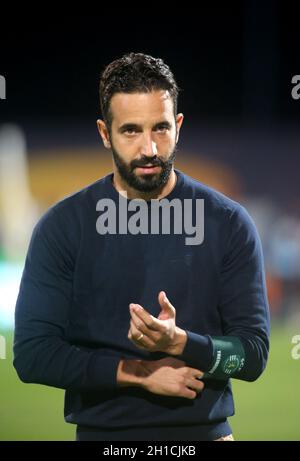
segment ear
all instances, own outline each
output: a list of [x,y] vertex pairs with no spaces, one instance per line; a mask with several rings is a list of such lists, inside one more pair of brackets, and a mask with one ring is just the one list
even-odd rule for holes
[[109,136],[109,132],[104,121],[100,119],[97,120],[97,125],[99,133],[102,139],[104,145],[107,149],[111,148],[110,138]]
[[176,139],[176,144],[177,144],[179,137],[180,128],[181,128],[184,118],[184,115],[182,113],[178,113],[180,114],[177,114],[176,119],[176,128],[177,132]]

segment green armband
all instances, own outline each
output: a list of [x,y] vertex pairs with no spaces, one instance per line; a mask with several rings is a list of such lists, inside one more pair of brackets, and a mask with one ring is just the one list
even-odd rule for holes
[[203,378],[210,378],[214,379],[225,380],[238,374],[244,366],[245,362],[245,352],[242,344],[239,338],[230,336],[216,337],[211,337],[213,345],[213,363],[211,368],[209,371],[205,372]]

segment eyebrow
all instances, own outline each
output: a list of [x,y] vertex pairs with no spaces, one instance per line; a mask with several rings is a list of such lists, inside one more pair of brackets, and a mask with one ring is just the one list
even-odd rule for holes
[[[142,126],[138,124],[132,123],[125,123],[118,128],[118,132],[122,133],[128,130],[133,130],[140,131],[142,130]],[[171,129],[171,123],[165,120],[160,122],[159,122],[154,125],[153,128],[154,129],[158,128],[160,126],[164,126],[162,127]]]

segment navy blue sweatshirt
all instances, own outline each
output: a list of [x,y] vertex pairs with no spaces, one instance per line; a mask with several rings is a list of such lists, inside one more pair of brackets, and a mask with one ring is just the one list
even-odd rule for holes
[[65,389],[65,421],[106,434],[128,432],[132,440],[188,440],[213,439],[231,432],[226,417],[235,414],[230,380],[207,380],[204,390],[194,399],[160,396],[137,387],[119,387],[115,379],[120,358],[154,360],[166,357],[164,353],[143,351],[135,346],[127,337],[130,324],[129,303],[138,303],[154,316],[159,315],[158,293],[163,290],[176,309],[176,324],[187,331],[188,337],[184,352],[177,358],[203,371],[209,370],[212,362],[212,349],[211,336],[235,336],[241,339],[247,360],[239,378],[248,381],[257,379],[266,365],[269,346],[269,313],[266,292],[261,244],[255,225],[245,209],[238,203],[188,176],[176,169],[177,183],[166,199],[204,199],[204,239],[200,245],[186,245],[186,233],[177,234],[171,230],[170,234],[138,233],[109,233],[102,235],[97,231],[96,223],[100,215],[98,201],[106,198],[115,203],[116,217],[121,197],[112,184],[113,173],[108,175],[51,207],[42,217],[34,228],[21,281],[15,316],[14,364],[21,381],[47,385]]

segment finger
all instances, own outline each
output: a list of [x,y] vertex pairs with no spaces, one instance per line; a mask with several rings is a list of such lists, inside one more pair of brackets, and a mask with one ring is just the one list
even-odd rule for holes
[[149,330],[144,322],[136,315],[134,311],[132,311],[130,312],[131,318],[130,322],[133,323],[133,324],[137,330],[138,330],[142,333],[147,334],[147,333]]
[[132,320],[131,319],[130,326],[130,327],[132,339],[137,340],[137,338],[141,336],[141,334],[143,334],[145,338],[145,334],[140,330],[136,327]]
[[149,338],[155,343],[157,343],[161,338],[161,333],[159,333],[149,329],[141,319],[132,311],[131,314],[131,322],[133,323],[137,330],[138,330],[144,334]]
[[133,337],[131,329],[130,329],[128,333],[128,339],[136,346],[141,349],[146,350],[147,350],[142,344],[140,341],[136,341]]
[[155,346],[152,341],[151,341],[146,337],[144,336],[142,339],[138,340],[136,340],[132,339],[133,344],[137,347],[141,349],[146,350],[151,352],[155,351]]
[[188,366],[184,363],[185,366],[184,367],[183,371],[185,376],[189,378],[194,378],[203,379],[201,378],[205,375],[204,374],[201,370],[193,368]]
[[135,313],[146,325],[149,329],[157,331],[164,332],[165,326],[161,323],[162,322],[150,314],[144,309],[140,305],[131,303],[130,306],[130,311]]
[[196,379],[190,379],[192,380],[187,380],[186,383],[187,387],[188,387],[193,390],[197,392],[198,393],[202,391],[204,387],[204,383],[203,382]]
[[187,387],[193,391],[197,392],[197,394],[202,391],[204,387],[204,383],[201,381],[196,380],[198,379],[187,379],[185,382],[186,387]]
[[194,399],[196,398],[198,394],[193,390],[192,390],[187,387],[186,387],[183,392],[183,395],[182,396],[189,399]]
[[200,379],[204,376],[204,372],[202,372],[202,371],[198,369],[190,368],[190,371],[192,375],[196,378]]
[[155,347],[155,344],[148,336],[143,333],[144,336],[140,339],[138,339],[141,335],[141,331],[137,329],[133,323],[132,321],[131,324],[130,328],[131,334],[131,339],[135,344],[137,347],[146,348],[147,350],[152,348]]
[[176,316],[176,310],[167,297],[164,291],[161,291],[158,296],[158,300],[161,307],[161,310],[158,316],[158,319],[161,320],[173,319],[175,322]]
[[176,314],[176,310],[167,297],[165,292],[163,291],[161,291],[158,296],[158,300],[163,312],[163,313],[160,314],[164,319],[169,318],[175,318]]

